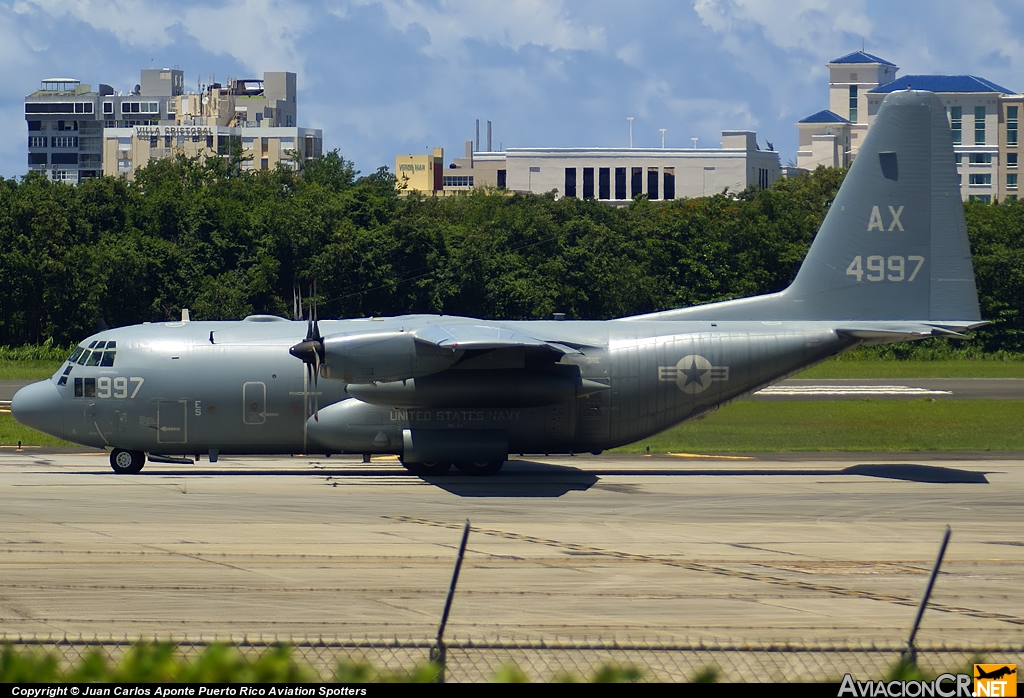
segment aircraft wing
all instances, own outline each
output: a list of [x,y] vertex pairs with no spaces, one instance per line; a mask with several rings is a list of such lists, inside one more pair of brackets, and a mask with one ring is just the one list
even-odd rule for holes
[[579,349],[560,342],[551,342],[512,330],[499,324],[473,323],[459,323],[455,324],[433,324],[417,329],[412,333],[418,342],[455,350],[488,350],[513,348],[536,349],[548,349],[560,354],[580,354]]

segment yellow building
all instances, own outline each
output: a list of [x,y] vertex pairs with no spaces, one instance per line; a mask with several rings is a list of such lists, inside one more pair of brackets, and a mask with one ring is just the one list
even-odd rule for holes
[[444,157],[443,148],[434,148],[432,154],[412,155],[396,155],[395,162],[396,186],[400,191],[436,194],[443,191]]

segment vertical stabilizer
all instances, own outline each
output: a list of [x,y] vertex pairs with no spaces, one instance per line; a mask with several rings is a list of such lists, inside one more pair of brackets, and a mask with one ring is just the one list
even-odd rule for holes
[[809,319],[908,320],[980,320],[975,281],[953,152],[950,127],[941,100],[931,92],[905,91],[889,94],[883,104],[791,287],[782,294],[788,302],[805,307],[797,315]]
[[792,285],[779,293],[640,316],[634,319],[807,320],[912,321],[966,323],[981,319],[953,151],[951,131],[942,102],[934,93],[908,90],[889,94],[882,104],[860,150],[824,220]]

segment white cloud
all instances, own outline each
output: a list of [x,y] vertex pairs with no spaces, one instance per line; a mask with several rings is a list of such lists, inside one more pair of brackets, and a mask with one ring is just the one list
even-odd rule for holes
[[560,0],[506,0],[502,2],[481,2],[477,0],[442,0],[430,5],[420,0],[356,0],[362,4],[378,4],[383,7],[391,24],[405,32],[418,25],[429,34],[428,53],[438,56],[450,56],[459,50],[465,41],[478,41],[515,49],[531,44],[552,49],[585,50],[604,48],[605,42],[604,29],[595,25],[582,25],[572,19]]
[[298,49],[299,38],[312,26],[307,8],[279,0],[231,0],[213,5],[184,6],[149,0],[79,0],[75,2],[64,0],[19,0],[19,6],[34,7],[52,17],[71,17],[98,30],[108,31],[124,44],[138,48],[162,47],[174,44],[176,31],[181,31],[195,38],[205,50],[213,54],[230,55],[255,73],[287,66],[289,70],[300,72],[304,62],[302,54]]
[[780,49],[806,51],[815,56],[831,56],[839,42],[846,42],[850,36],[868,37],[872,31],[872,23],[866,14],[863,0],[694,0],[694,9],[706,26],[729,39],[731,48],[739,48],[744,44],[737,38],[758,31],[768,42]]

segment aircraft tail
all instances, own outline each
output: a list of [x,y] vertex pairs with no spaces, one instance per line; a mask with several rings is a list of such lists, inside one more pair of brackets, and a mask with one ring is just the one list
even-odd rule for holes
[[980,324],[979,306],[949,126],[942,101],[933,93],[909,90],[890,94],[884,101],[792,285],[778,293],[639,316],[630,319],[646,319],[911,321],[962,327]]

